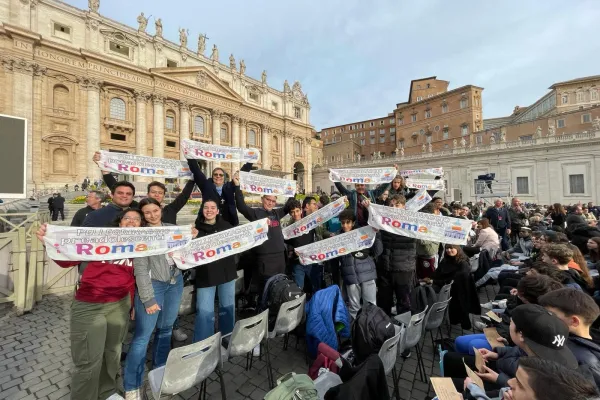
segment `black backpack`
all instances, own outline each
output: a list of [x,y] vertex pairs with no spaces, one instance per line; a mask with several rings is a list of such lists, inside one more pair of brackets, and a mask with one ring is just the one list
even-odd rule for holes
[[269,287],[268,299],[269,315],[269,329],[272,330],[280,308],[283,303],[296,299],[302,296],[303,292],[293,280],[283,274],[275,280]]
[[385,341],[391,338],[395,335],[395,330],[393,321],[382,309],[371,303],[366,302],[359,311],[356,318],[352,323],[351,334],[352,347],[354,351],[355,359],[355,365],[360,364],[372,354],[377,354]]

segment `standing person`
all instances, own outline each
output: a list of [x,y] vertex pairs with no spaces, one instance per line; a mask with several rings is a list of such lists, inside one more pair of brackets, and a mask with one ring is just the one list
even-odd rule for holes
[[565,228],[566,221],[567,215],[566,217],[566,212],[563,206],[559,203],[556,203],[552,205],[550,214],[549,215],[552,221],[552,226],[558,226],[561,228]]
[[233,182],[235,191],[235,203],[238,211],[251,222],[268,217],[269,230],[268,231],[268,240],[253,249],[255,255],[256,271],[258,273],[259,293],[261,296],[266,283],[269,278],[274,275],[284,273],[286,264],[285,259],[285,246],[280,221],[288,212],[286,207],[275,209],[277,200],[276,196],[270,195],[263,195],[261,198],[261,207],[255,208],[251,208],[245,203],[244,196],[239,185],[239,178],[236,173],[233,178]]
[[511,227],[510,225],[511,232],[510,237],[511,241],[511,245],[518,241],[519,237],[520,228],[527,226],[528,220],[527,215],[527,211],[518,198],[513,198],[509,210],[508,209],[511,222]]
[[54,216],[54,211],[53,207],[54,197],[55,194],[54,194],[47,199],[49,214],[50,212],[50,217],[53,218]]
[[111,188],[112,202],[107,204],[107,206],[98,209],[89,213],[85,218],[82,225],[84,227],[104,227],[109,225],[122,210],[131,206],[135,192],[135,188],[132,183],[125,181],[119,181]]
[[[321,279],[322,279],[321,266],[317,264],[302,265],[297,254],[295,253],[294,249],[316,242],[316,230],[314,229],[302,235],[284,241],[288,246],[290,263],[292,267],[292,272],[294,280],[300,289],[304,290],[305,282],[305,278],[308,277],[314,293],[319,290]],[[291,219],[291,224],[302,219],[302,210],[299,200],[291,200],[287,205]]]
[[587,221],[583,215],[583,208],[579,205],[575,205],[572,209],[566,219],[567,228],[566,231],[569,236],[577,225],[587,225]]
[[[230,256],[195,268],[196,272],[195,282],[196,294],[196,313],[193,342],[197,342],[206,339],[214,334],[215,310],[215,294],[218,294],[219,301],[218,328],[222,335],[231,334],[235,321],[235,281],[237,277],[235,256]],[[227,230],[233,227],[230,223],[224,220],[219,213],[219,204],[213,199],[209,199],[203,202],[202,211],[202,218],[196,221],[196,228],[198,232],[198,237],[206,236]]]
[[349,209],[353,211],[356,218],[357,226],[362,227],[368,225],[368,211],[364,204],[364,200],[368,200],[375,202],[376,197],[374,191],[366,191],[366,184],[355,184],[355,190],[347,190],[341,182],[334,182],[335,186],[340,192],[342,196],[346,196],[349,202]]
[[55,193],[53,201],[53,208],[52,221],[57,221],[60,212],[61,220],[64,221],[64,210],[65,198],[60,195],[60,193]]
[[490,221],[490,224],[501,239],[501,249],[504,251],[508,249],[508,236],[511,232],[511,221],[510,216],[507,209],[503,205],[501,198],[497,198],[494,203],[494,207],[489,207],[484,216]]
[[[212,174],[212,178],[207,178],[201,170],[196,159],[188,159],[188,164],[193,175],[196,183],[202,194],[203,201],[210,199],[214,200],[218,204],[220,217],[234,226],[239,225],[239,221],[235,201],[235,188],[233,182],[225,182],[226,173],[222,168],[218,167],[213,169]],[[240,170],[243,172],[250,172],[252,168],[252,163],[245,163]],[[198,219],[202,219],[199,214]]]
[[72,219],[71,226],[76,226],[81,227],[86,217],[89,213],[98,209],[102,206],[102,202],[104,201],[104,196],[102,192],[98,191],[90,191],[86,197],[86,207],[83,208],[77,211]]
[[450,216],[450,212],[444,207],[444,203],[442,199],[439,197],[433,197],[430,203],[431,204],[433,204],[432,211],[431,213],[435,215],[448,216]]
[[397,174],[396,177],[392,181],[388,188],[389,194],[389,198],[397,194],[405,197],[409,196],[411,192],[409,188],[406,187],[405,181],[403,177]]
[[[137,289],[134,300],[135,318],[136,326],[126,359],[123,377],[126,400],[136,400],[141,399],[140,388],[142,387],[147,350],[152,334],[156,330],[153,341],[152,360],[152,369],[163,366],[166,362],[171,346],[171,340],[173,325],[177,317],[183,291],[183,277],[171,256],[162,254],[134,259],[134,270]],[[143,215],[145,227],[157,227],[171,224],[161,222],[162,214],[161,205],[156,199],[146,198],[139,203],[140,209]]]
[[[114,400],[123,399],[117,392],[117,375],[120,369],[121,346],[127,334],[133,293],[135,289],[134,269],[132,259],[118,259],[120,260],[86,262],[80,280],[70,311],[70,329],[71,351],[74,367],[71,379],[71,398],[79,400],[94,400],[101,399]],[[140,228],[142,219],[140,210],[127,208],[119,212],[113,222],[115,226],[123,228]],[[67,268],[79,265],[81,261],[55,261],[60,267]],[[46,234],[46,223],[36,233],[41,242]]]
[[[410,298],[411,290],[415,282],[416,258],[416,239],[398,235],[382,230],[381,233],[382,253],[377,259],[377,303],[389,316],[394,302],[394,294],[396,299],[396,314],[400,315],[405,312],[410,311]],[[406,202],[405,196],[400,195],[395,195],[390,198],[390,207],[404,209]]]

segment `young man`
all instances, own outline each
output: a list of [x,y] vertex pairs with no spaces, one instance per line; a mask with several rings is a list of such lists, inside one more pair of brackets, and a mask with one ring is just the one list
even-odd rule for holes
[[506,251],[501,254],[506,261],[510,261],[512,255],[515,253],[521,254],[526,257],[530,257],[532,251],[534,247],[533,242],[531,238],[531,229],[527,227],[521,226],[518,232],[518,239],[515,245]]
[[105,207],[96,210],[89,213],[84,220],[82,226],[85,227],[107,227],[114,221],[116,217],[122,210],[131,206],[135,192],[135,188],[132,183],[125,181],[122,181],[115,183],[111,189],[112,198],[112,202]]
[[[361,301],[376,304],[376,295],[377,289],[376,284],[377,274],[374,260],[381,255],[382,251],[381,241],[378,235],[373,245],[370,249],[365,249],[336,258],[330,261],[338,264],[341,271],[342,278],[348,295],[349,305],[348,310],[352,318],[356,318],[357,313],[361,307]],[[340,234],[350,232],[354,227],[356,218],[352,210],[346,209],[339,214],[342,230]]]
[[91,191],[87,194],[86,199],[87,206],[77,211],[72,219],[71,226],[81,227],[87,215],[92,212],[100,208],[104,200],[104,196],[102,192],[97,190],[95,191]]
[[[304,289],[305,278],[308,277],[310,281],[313,292],[319,290],[322,277],[320,272],[322,267],[318,264],[302,265],[294,251],[297,248],[313,243],[316,239],[316,234],[314,229],[302,235],[286,240],[285,242],[288,246],[288,253],[292,269],[292,273],[295,281],[299,288]],[[287,205],[291,219],[291,224],[302,219],[302,211],[300,203],[298,200],[291,200]]]
[[[396,298],[396,313],[399,315],[410,310],[410,297],[411,289],[414,285],[416,265],[416,239],[394,234],[381,230],[382,254],[377,260],[377,285],[378,289],[377,296],[379,306],[390,316],[394,300],[394,293]],[[405,196],[396,194],[389,199],[390,206],[395,208],[404,209],[406,202]]]
[[597,387],[600,387],[600,342],[593,339],[590,333],[591,326],[600,314],[600,310],[593,298],[581,291],[571,288],[564,288],[547,293],[538,299],[539,304],[559,317],[569,328],[569,336],[566,344],[576,357],[580,367],[580,371],[585,375],[591,375],[593,378]]
[[573,258],[573,251],[563,244],[550,244],[543,247],[541,255],[542,257],[542,261],[558,268],[559,270],[564,271],[570,275],[579,287],[580,289],[588,287],[586,282],[576,270],[569,268],[569,264]]
[[[319,207],[317,202],[315,198],[309,196],[304,199],[302,203],[302,217],[305,217],[317,211],[318,211]],[[316,240],[320,240],[328,238],[331,236],[331,233],[329,232],[324,224],[322,224],[317,226],[314,230],[316,235]]]

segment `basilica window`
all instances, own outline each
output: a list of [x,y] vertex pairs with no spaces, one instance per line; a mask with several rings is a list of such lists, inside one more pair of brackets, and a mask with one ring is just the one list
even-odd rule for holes
[[227,142],[229,141],[228,126],[227,124],[223,123],[221,124],[220,133],[220,140],[223,142]]
[[461,126],[461,135],[463,136],[467,136],[469,133],[468,124],[467,126],[466,124]]
[[464,98],[460,100],[460,108],[463,109],[468,107],[468,100],[465,98]]
[[199,116],[196,116],[194,119],[194,132],[195,134],[200,136],[204,136],[204,121],[203,117]]
[[61,85],[55,85],[53,91],[53,108],[60,110],[68,110],[69,108],[68,104],[69,90],[65,86]]
[[130,55],[130,49],[129,47],[119,43],[113,42],[115,41],[110,41],[109,44],[109,48],[111,51],[127,57],[131,56]]
[[167,111],[165,123],[165,126],[166,130],[170,131],[174,131],[175,129],[175,115],[173,111]]
[[110,118],[120,120],[125,120],[126,118],[126,105],[124,100],[120,98],[113,98],[110,102]]
[[277,136],[273,136],[272,139],[272,147],[274,151],[279,152],[279,141]]
[[259,96],[258,94],[253,92],[249,92],[249,99],[254,102],[259,102]]
[[561,100],[562,104],[568,104],[568,94],[564,94],[561,96]]
[[580,103],[585,101],[585,99],[584,92],[580,91],[581,92],[577,92],[577,102]]
[[431,118],[431,110],[426,110],[425,113],[425,118]]
[[442,103],[442,113],[447,113],[448,111],[448,105],[444,103],[443,105]]
[[302,146],[300,142],[298,141],[297,140],[294,144],[294,151],[296,156],[301,156],[302,154]]
[[593,101],[597,101],[598,99],[598,90],[596,89],[592,89],[590,92],[590,99]]
[[252,129],[248,131],[248,135],[247,137],[249,146],[250,145],[257,145],[256,140],[256,131]]
[[301,117],[301,108],[299,107],[294,107],[294,117],[298,119],[302,118]]

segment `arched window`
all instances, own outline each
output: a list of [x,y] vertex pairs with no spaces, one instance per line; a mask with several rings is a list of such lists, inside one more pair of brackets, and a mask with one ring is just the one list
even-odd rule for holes
[[113,98],[110,102],[110,118],[121,120],[125,120],[126,118],[126,104],[124,100],[120,98]]
[[195,134],[200,136],[204,136],[204,121],[203,117],[199,116],[196,116],[194,119],[194,132]]
[[220,140],[226,142],[230,141],[229,140],[228,129],[228,125],[224,123],[221,124],[220,133]]
[[247,143],[254,146],[257,145],[256,140],[256,134],[255,130],[252,129],[248,131]]
[[69,92],[68,88],[62,85],[55,85],[53,91],[53,108],[61,110],[68,110],[69,108],[68,104]]
[[172,110],[168,110],[166,114],[165,126],[166,130],[171,131],[175,131],[175,114]]
[[279,141],[277,136],[273,136],[272,139],[272,146],[274,151],[279,152]]

